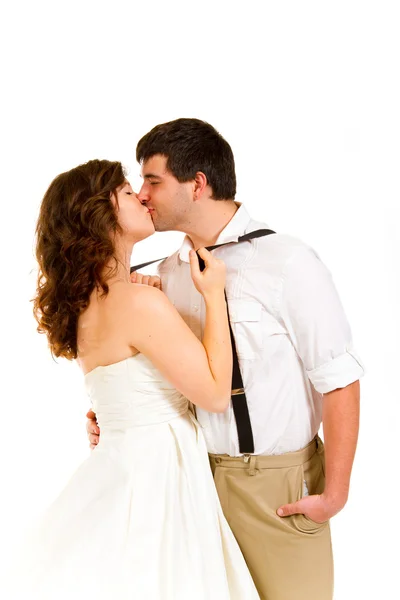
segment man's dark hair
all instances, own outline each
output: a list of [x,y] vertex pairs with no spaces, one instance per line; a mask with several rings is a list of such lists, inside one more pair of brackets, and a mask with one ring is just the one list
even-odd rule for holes
[[156,126],[141,138],[137,145],[136,152],[137,162],[142,163],[157,154],[164,155],[167,159],[167,168],[181,183],[193,180],[197,172],[202,171],[206,176],[209,184],[212,189],[212,198],[216,200],[234,199],[236,194],[236,179],[234,159],[231,147],[216,129],[205,121],[185,117]]

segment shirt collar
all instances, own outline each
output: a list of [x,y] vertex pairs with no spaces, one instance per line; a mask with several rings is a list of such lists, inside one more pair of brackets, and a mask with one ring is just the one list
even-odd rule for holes
[[[246,228],[250,222],[251,218],[246,209],[241,203],[236,202],[238,209],[232,218],[223,230],[222,230],[215,243],[218,244],[237,241],[240,236],[244,234]],[[189,237],[186,234],[179,252],[179,256],[181,260],[188,263],[189,261],[189,251],[194,248]]]

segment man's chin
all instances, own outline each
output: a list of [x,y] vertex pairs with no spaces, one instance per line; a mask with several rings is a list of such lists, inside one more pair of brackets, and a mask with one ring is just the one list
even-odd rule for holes
[[158,224],[153,222],[155,230],[155,232],[161,232],[168,231],[169,229],[161,224]]
[[166,223],[159,220],[153,218],[153,216],[152,215],[153,224],[156,232],[162,232],[173,231],[174,229],[172,225],[171,227],[171,223]]

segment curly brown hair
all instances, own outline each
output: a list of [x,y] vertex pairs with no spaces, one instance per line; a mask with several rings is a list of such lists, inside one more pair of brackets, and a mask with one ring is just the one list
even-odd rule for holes
[[101,289],[104,296],[109,292],[107,281],[114,271],[111,267],[106,277],[104,273],[106,267],[114,259],[116,264],[114,235],[121,231],[111,197],[126,180],[125,172],[120,162],[112,162],[105,160],[92,160],[57,176],[50,185],[42,201],[36,228],[36,257],[39,267],[33,312],[38,323],[37,332],[46,334],[52,355],[72,360],[77,358],[77,324],[80,314],[88,307],[90,296],[95,288]]

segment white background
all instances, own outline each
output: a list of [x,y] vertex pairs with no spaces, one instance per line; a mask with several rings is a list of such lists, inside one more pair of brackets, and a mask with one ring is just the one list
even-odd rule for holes
[[[82,388],[82,377],[75,364],[51,359],[44,338],[36,333],[29,300],[35,291],[33,236],[39,203],[50,181],[59,173],[94,157],[121,161],[129,168],[131,181],[137,189],[139,180],[134,151],[137,140],[155,124],[180,117],[197,117],[211,122],[230,142],[237,160],[238,200],[244,202],[252,215],[277,230],[295,235],[313,245],[332,272],[352,327],[355,345],[368,370],[363,382],[361,431],[348,506],[332,522],[336,570],[336,600],[400,597],[398,577],[398,518],[399,358],[399,239],[397,217],[400,148],[399,39],[400,24],[394,1],[228,1],[112,2],[95,1],[43,2],[13,2],[1,10],[1,237],[1,393],[0,436],[1,490],[0,520],[1,544],[7,549],[22,530],[54,498],[88,451],[84,414],[89,407]],[[179,233],[158,234],[135,249],[132,262],[163,256],[175,250],[183,236]]]

